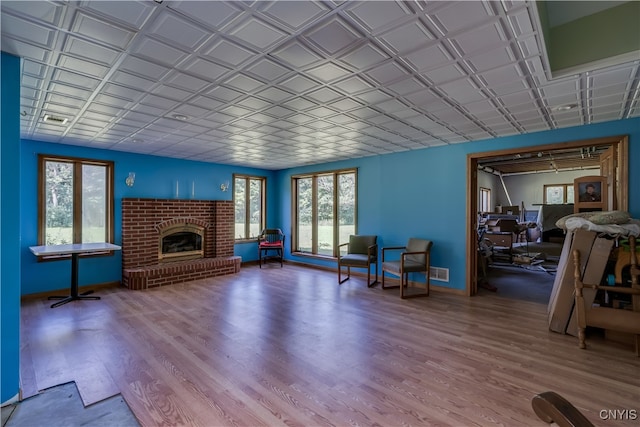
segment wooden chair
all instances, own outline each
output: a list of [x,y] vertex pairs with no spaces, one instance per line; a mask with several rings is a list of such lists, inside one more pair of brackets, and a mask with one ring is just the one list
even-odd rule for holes
[[561,396],[554,392],[549,391],[535,395],[532,400],[532,407],[537,416],[543,421],[549,424],[554,423],[560,427],[593,427],[593,424],[572,404]]
[[[636,238],[632,235],[629,239],[630,247],[630,265],[631,287],[619,286],[604,286],[593,284],[584,284],[581,279],[580,262],[580,254],[578,250],[573,251],[574,260],[575,306],[577,317],[579,345],[582,349],[586,348],[585,339],[585,328],[589,326],[635,334],[636,354],[640,357],[640,285],[639,281],[640,275],[636,251]],[[633,303],[633,310],[604,307],[588,307],[583,296],[583,288],[589,288],[631,295]]]
[[[347,247],[347,252],[345,255],[339,254],[338,259],[338,280],[340,285],[350,278],[350,271],[351,267],[363,268],[367,268],[367,281],[368,287],[373,287],[378,281],[377,255],[378,251],[377,236],[373,235],[350,235],[348,243],[340,244],[338,248]],[[375,272],[375,279],[372,283],[370,277],[371,273],[370,268],[374,264]],[[341,276],[343,267],[347,267],[347,277],[343,280]]]
[[[259,263],[260,269],[262,266],[263,260],[272,259],[279,260],[281,267],[283,266],[283,259],[285,236],[281,229],[264,229],[258,238]],[[269,254],[275,252],[275,254]]]
[[[396,288],[400,287],[400,295],[403,299],[429,295],[430,277],[430,253],[432,245],[432,241],[416,238],[410,238],[406,246],[402,247],[388,247],[382,249],[382,289]],[[408,281],[408,274],[414,272],[425,272],[426,276],[426,292],[410,293],[405,293],[405,288],[409,288]],[[392,286],[385,286],[385,272],[395,275],[400,277],[400,285]],[[386,260],[386,255],[388,251],[394,251],[397,250],[403,250],[398,261],[390,261]]]

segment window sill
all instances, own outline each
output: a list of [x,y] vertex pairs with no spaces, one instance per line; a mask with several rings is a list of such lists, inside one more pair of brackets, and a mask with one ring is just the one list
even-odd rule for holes
[[327,255],[315,254],[304,252],[292,252],[291,255],[294,256],[302,257],[311,258],[330,261],[337,261],[337,258],[332,256]]

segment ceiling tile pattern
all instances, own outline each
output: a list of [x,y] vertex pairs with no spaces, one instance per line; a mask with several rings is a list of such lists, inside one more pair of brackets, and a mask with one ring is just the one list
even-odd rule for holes
[[[117,1],[1,1],[2,24],[2,50],[22,57],[21,132],[23,138],[203,161],[275,169],[389,153],[640,116],[640,60],[549,81],[543,65],[541,41],[534,22],[533,3],[522,1],[407,2],[395,1]],[[64,126],[44,122],[45,114],[68,119]],[[577,107],[567,111],[554,108],[571,103]]]

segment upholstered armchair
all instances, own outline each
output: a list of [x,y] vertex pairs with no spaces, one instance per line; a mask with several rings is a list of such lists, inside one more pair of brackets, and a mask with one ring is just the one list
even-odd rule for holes
[[264,229],[258,238],[259,264],[261,269],[264,260],[271,259],[275,259],[279,261],[282,268],[283,265],[283,259],[285,235],[280,229]]
[[[432,245],[432,241],[415,238],[410,238],[406,246],[402,247],[388,247],[382,249],[382,289],[399,288],[402,299],[429,295],[430,277],[430,253]],[[426,291],[418,292],[408,292],[409,283],[408,278],[408,273],[425,272],[426,276]],[[390,286],[385,286],[385,272],[400,277],[400,285]],[[398,260],[388,260],[390,251],[402,251]]]
[[[378,271],[377,266],[378,254],[377,236],[373,235],[350,235],[348,243],[340,244],[338,249],[346,247],[348,252],[344,255],[339,252],[338,261],[338,275],[339,285],[350,279],[350,272],[352,267],[363,268],[367,268],[367,283],[369,288],[378,283]],[[375,280],[371,283],[371,265],[374,265],[375,271]],[[342,280],[342,268],[347,266],[347,277]]]

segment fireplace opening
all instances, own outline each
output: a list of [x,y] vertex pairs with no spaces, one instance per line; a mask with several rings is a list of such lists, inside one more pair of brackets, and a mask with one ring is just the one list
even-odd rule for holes
[[204,228],[191,224],[182,225],[171,227],[163,231],[159,240],[159,252],[158,256],[160,261],[172,261],[194,259],[204,257]]

